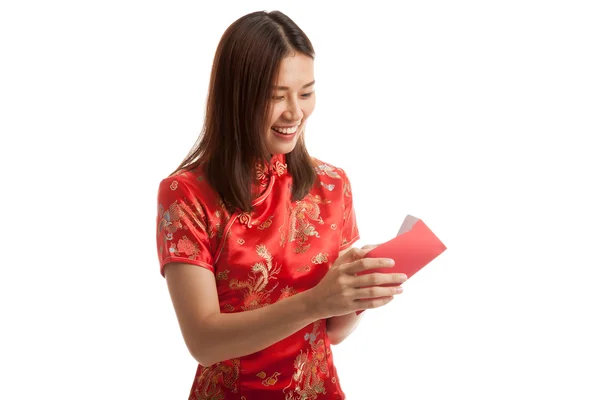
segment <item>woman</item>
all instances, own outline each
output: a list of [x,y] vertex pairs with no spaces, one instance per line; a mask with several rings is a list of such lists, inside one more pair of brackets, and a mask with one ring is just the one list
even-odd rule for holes
[[303,142],[306,122],[315,107],[313,49],[310,41],[299,27],[280,11],[251,13],[235,21],[225,32],[216,51],[211,77],[203,132],[196,145],[175,172],[161,182],[158,197],[157,245],[161,271],[166,281],[186,345],[198,364],[189,399],[344,399],[329,346],[343,341],[358,324],[357,310],[376,308],[386,304],[403,289],[380,285],[405,282],[404,274],[369,274],[357,276],[357,272],[393,264],[392,260],[363,258],[365,250],[349,248],[359,237],[355,221],[350,184],[343,170],[310,157]]

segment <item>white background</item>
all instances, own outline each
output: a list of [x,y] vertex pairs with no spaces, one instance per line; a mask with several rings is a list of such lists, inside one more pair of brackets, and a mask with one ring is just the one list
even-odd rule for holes
[[405,292],[387,307],[367,312],[358,330],[346,341],[332,350],[347,399],[599,399],[600,391],[599,204],[600,15],[591,1],[437,1],[360,3],[317,1],[160,2],[158,1],[3,1],[0,6],[1,262],[0,397],[4,399],[185,399],[197,366],[185,348],[163,278],[159,274],[154,237],[157,183],[178,165],[200,132],[212,57],[223,31],[237,18],[252,11],[280,9],[304,29],[316,48],[317,107],[307,129],[309,150],[314,156],[344,168],[352,180],[362,245],[389,240],[407,213],[421,217],[449,249],[405,284]]

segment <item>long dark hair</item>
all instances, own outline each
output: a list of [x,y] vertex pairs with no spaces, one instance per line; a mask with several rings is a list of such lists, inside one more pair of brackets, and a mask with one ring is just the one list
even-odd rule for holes
[[[314,59],[314,50],[310,41],[303,31],[286,15],[278,11],[267,12],[261,11],[245,15],[229,26],[221,38],[214,57],[208,92],[204,124],[201,133],[192,149],[173,174],[185,169],[192,169],[203,163],[206,179],[219,194],[232,213],[235,209],[252,211],[252,183],[255,178],[255,162],[268,162],[270,155],[263,142],[261,133],[269,129],[268,123],[271,109],[272,86],[276,83],[281,62],[286,57],[301,53]],[[314,184],[316,177],[312,159],[307,152],[302,132],[293,151],[287,154],[287,166],[293,180],[292,197],[295,201],[304,198]]]

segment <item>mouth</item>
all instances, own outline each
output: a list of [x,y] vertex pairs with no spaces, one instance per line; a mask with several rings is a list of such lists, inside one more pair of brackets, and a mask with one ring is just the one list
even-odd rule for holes
[[295,124],[297,125],[285,126],[272,126],[271,129],[276,132],[283,135],[294,135],[297,131],[300,125],[301,124]]
[[283,126],[271,126],[271,132],[273,132],[276,137],[286,140],[292,140],[296,135],[296,134],[300,132],[299,128],[301,124],[295,124],[297,125]]

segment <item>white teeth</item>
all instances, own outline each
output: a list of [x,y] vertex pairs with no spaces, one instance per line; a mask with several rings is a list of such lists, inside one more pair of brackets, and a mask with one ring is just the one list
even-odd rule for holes
[[295,133],[298,127],[299,126],[294,126],[296,127],[286,128],[280,128],[272,127],[272,129],[280,133],[285,134],[291,134]]

